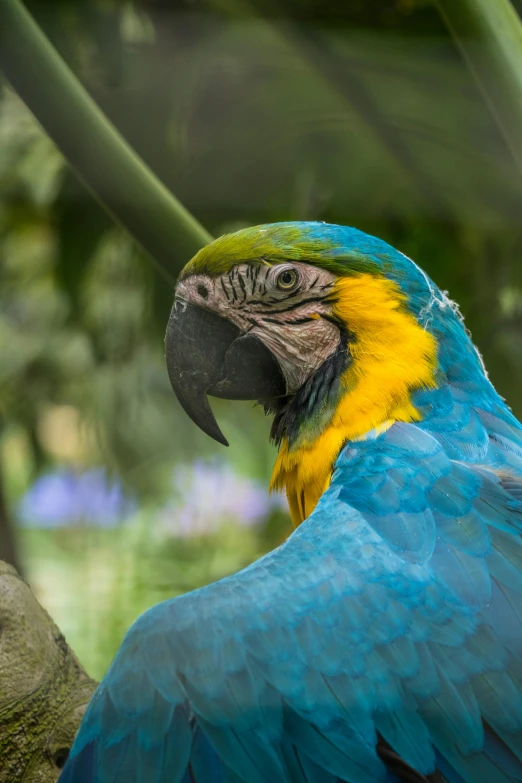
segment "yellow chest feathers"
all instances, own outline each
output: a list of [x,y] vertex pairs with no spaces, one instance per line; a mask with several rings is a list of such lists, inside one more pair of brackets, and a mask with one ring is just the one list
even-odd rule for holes
[[313,510],[330,481],[334,464],[346,441],[359,439],[373,429],[388,426],[395,421],[412,421],[420,418],[411,401],[411,391],[435,386],[436,354],[436,341],[405,308],[405,298],[395,283],[383,277],[362,274],[357,276],[341,278],[336,282],[334,315],[345,323],[353,337],[350,341],[352,362],[341,379],[343,393],[329,423],[319,436],[309,442],[300,440],[298,446],[290,448],[287,439],[283,440],[274,468],[270,489],[286,489],[294,526],[300,524]]

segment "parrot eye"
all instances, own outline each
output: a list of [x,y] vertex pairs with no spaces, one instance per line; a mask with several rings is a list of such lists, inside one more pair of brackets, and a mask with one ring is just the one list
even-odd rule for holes
[[276,287],[282,291],[289,292],[297,288],[299,281],[299,277],[297,272],[295,269],[286,267],[279,272],[276,278]]

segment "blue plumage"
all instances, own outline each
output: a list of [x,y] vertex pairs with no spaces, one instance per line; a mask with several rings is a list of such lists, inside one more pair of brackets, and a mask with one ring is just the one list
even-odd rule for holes
[[60,783],[397,783],[408,780],[454,783],[513,783],[522,777],[522,428],[490,384],[456,312],[429,279],[406,258],[381,242],[349,229],[314,226],[314,232],[337,230],[337,240],[378,261],[407,290],[410,310],[438,338],[439,387],[414,391],[413,400],[422,417],[418,423],[395,423],[387,430],[347,444],[339,454],[330,484],[312,514],[283,545],[238,574],[150,609],[134,623],[88,709]]

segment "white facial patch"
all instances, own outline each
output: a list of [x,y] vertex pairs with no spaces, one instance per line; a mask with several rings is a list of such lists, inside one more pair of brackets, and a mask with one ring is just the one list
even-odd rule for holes
[[193,275],[178,283],[176,297],[214,312],[230,320],[243,332],[257,335],[276,357],[285,376],[288,394],[294,394],[302,385],[338,347],[340,336],[338,325],[331,321],[335,275],[327,271],[299,262],[272,265],[261,261],[253,264],[238,264],[228,272],[216,278],[205,275]]

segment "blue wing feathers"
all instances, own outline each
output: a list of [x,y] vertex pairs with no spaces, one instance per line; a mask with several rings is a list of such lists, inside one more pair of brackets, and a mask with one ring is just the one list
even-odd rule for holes
[[475,558],[463,551],[459,550],[444,542],[438,541],[430,563],[435,575],[442,585],[447,588],[448,594],[463,604],[475,608],[481,608],[491,597],[491,587],[488,569],[483,559]]
[[510,781],[522,781],[522,771],[520,763],[520,758],[511,752],[509,746],[497,736],[493,730],[487,729],[485,735],[484,754]]
[[378,712],[375,716],[376,727],[380,734],[393,749],[412,767],[422,773],[430,773],[435,767],[435,754],[430,734],[424,722],[416,712],[404,708],[400,708],[391,713]]
[[499,582],[507,586],[513,591],[522,593],[522,540],[501,530],[491,530],[492,546],[492,550],[487,559],[487,565],[492,576]]
[[519,502],[522,502],[522,479],[514,480],[516,479],[513,477],[508,476],[500,481],[503,488],[507,492],[512,495],[515,500]]
[[192,780],[196,783],[223,783],[223,766],[215,749],[212,745],[199,726],[195,726],[190,759],[190,769]]
[[445,783],[466,783],[459,773],[452,767],[447,759],[440,753],[436,750],[435,754],[436,760],[436,767]]
[[308,721],[303,719],[290,709],[286,716],[285,725],[287,738],[303,753],[308,756],[318,765],[334,776],[357,780],[363,783],[372,783],[383,778],[384,774],[384,768],[377,755],[374,747],[363,743],[350,737],[351,732],[342,731],[344,727],[341,721],[332,725],[327,734],[321,732]]
[[381,760],[376,750],[379,736],[424,778],[438,771],[437,783],[514,783],[522,780],[522,475],[522,429],[507,410],[482,392],[482,407],[472,411],[464,403],[467,388],[461,372],[459,383],[430,402],[430,391],[419,394],[419,403],[433,412],[422,425],[396,424],[381,436],[347,446],[338,458],[331,485],[308,520],[283,545],[242,572],[196,592],[154,607],[133,625],[88,710],[61,781],[67,783],[219,783],[398,783],[405,778]]
[[[83,747],[81,751],[71,754],[60,777],[60,783],[95,783],[96,779],[95,774],[95,756],[96,750],[94,742],[90,742]],[[79,747],[77,743],[75,750]]]
[[317,764],[303,751],[298,747],[285,740],[283,744],[283,754],[289,772],[289,776],[293,783],[324,783],[339,783],[338,777]]
[[473,686],[483,717],[489,722],[509,733],[517,733],[522,727],[522,702],[519,691],[509,674],[504,671],[495,671],[491,672],[484,672],[476,676],[472,682]]

